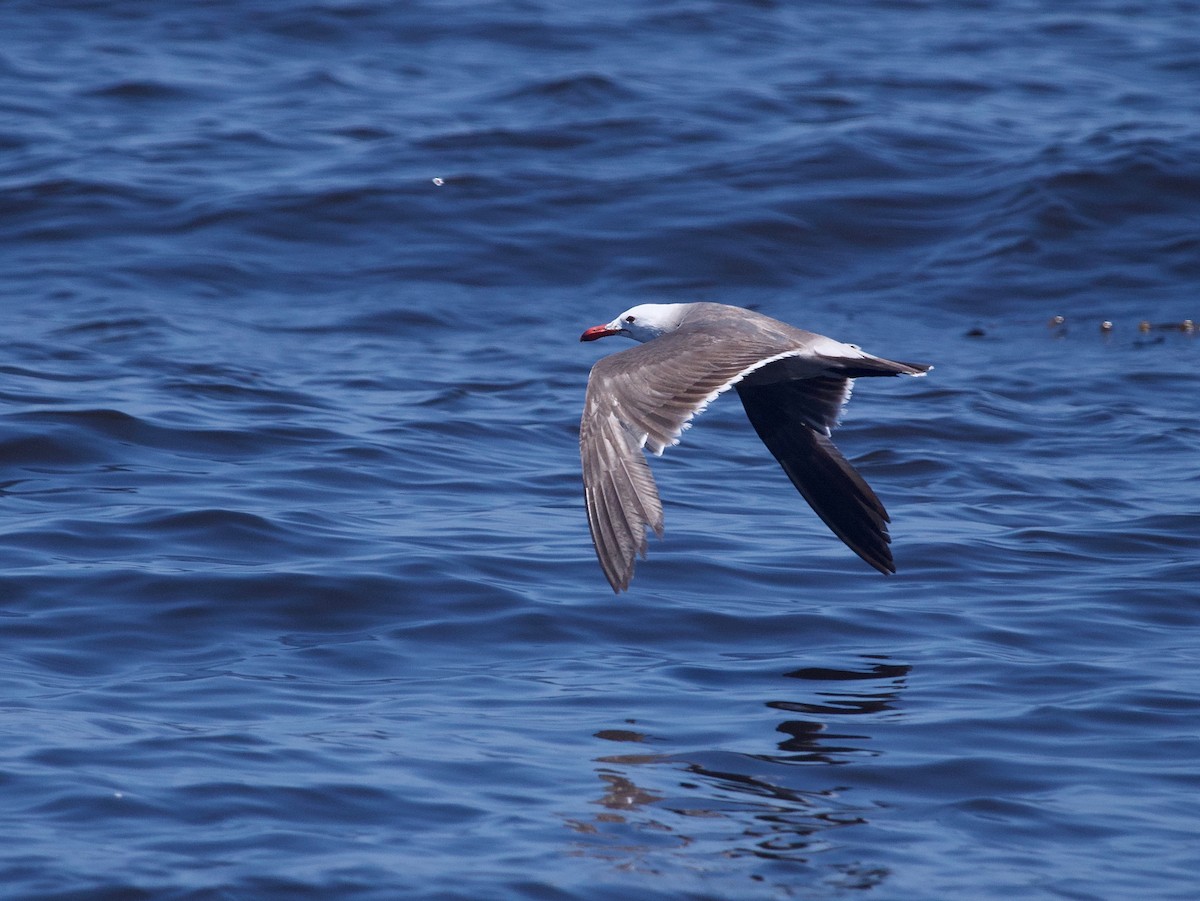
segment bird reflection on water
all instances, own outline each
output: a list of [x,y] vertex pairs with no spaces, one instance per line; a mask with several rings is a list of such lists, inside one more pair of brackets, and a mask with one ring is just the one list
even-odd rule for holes
[[[820,682],[869,681],[872,688],[862,691],[837,690],[816,693],[821,702],[770,701],[766,704],[769,708],[815,716],[882,714],[893,710],[911,666],[875,662],[862,672],[820,668],[806,668],[783,674],[791,678]],[[834,765],[847,762],[853,756],[877,756],[880,751],[848,745],[842,746],[828,745],[830,740],[849,741],[870,740],[866,735],[828,733],[823,719],[785,720],[776,729],[793,737],[779,744],[779,750],[790,752],[789,756],[773,756],[764,759],[794,763],[808,762]]]
[[[603,792],[592,802],[603,809],[589,818],[567,823],[578,834],[573,853],[607,860],[620,869],[655,872],[657,854],[694,856],[693,866],[703,869],[707,859],[744,859],[802,865],[808,877],[837,888],[868,888],[887,879],[888,869],[831,854],[823,867],[819,855],[838,851],[837,829],[866,825],[879,804],[858,795],[851,785],[826,779],[824,767],[863,762],[886,754],[884,750],[869,747],[871,724],[903,715],[897,710],[911,667],[866,654],[855,669],[806,667],[781,674],[799,682],[801,697],[763,702],[766,708],[804,716],[780,722],[775,729],[787,737],[777,743],[777,753],[748,754],[717,750],[673,752],[659,751],[668,741],[627,727],[602,730],[595,737],[605,740],[646,746],[634,753],[601,756],[596,759]],[[856,717],[854,730],[829,730],[841,717]]]

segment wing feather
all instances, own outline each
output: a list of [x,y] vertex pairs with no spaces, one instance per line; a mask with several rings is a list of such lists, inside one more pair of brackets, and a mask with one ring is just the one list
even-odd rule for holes
[[675,443],[692,418],[704,409],[709,402],[763,362],[787,350],[778,343],[741,341],[737,352],[713,348],[713,339],[708,334],[691,335],[684,329],[655,340],[605,357],[596,363],[589,378],[580,430],[580,444],[589,528],[601,567],[615,592],[626,589],[632,577],[636,558],[647,554],[646,526],[662,536],[663,522],[661,501],[642,448],[658,454]]
[[890,520],[883,505],[868,484],[831,442],[827,434],[840,407],[838,383],[842,384],[840,396],[849,395],[849,380],[833,378],[819,378],[756,386],[738,386],[738,391],[749,419],[761,439],[777,460],[796,488],[831,531],[866,562],[882,573],[895,573],[887,525]]

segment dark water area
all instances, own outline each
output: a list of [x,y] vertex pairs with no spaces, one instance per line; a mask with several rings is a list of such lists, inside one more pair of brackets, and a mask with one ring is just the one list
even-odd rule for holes
[[[1197,893],[1200,769],[1200,338],[1184,324],[1200,318],[1200,10],[1197,2],[635,2],[246,2],[11,2],[0,6],[0,817],[0,896],[25,899],[946,899],[1193,899]],[[860,382],[835,438],[890,509],[898,575],[883,578],[852,555],[802,503],[730,397],[720,399],[655,466],[667,525],[626,595],[612,595],[592,554],[581,498],[577,423],[589,367],[620,341],[579,344],[579,332],[639,302],[691,300],[737,303],[891,358],[935,363],[928,379]]]

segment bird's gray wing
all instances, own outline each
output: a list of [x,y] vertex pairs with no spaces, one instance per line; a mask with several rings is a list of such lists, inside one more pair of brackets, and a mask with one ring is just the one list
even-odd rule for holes
[[603,572],[616,593],[628,587],[638,553],[645,557],[647,549],[646,526],[661,537],[663,529],[662,505],[642,448],[658,454],[675,443],[692,418],[748,372],[781,355],[800,351],[776,340],[724,340],[707,332],[682,329],[598,360],[590,373],[580,428],[580,444],[587,515],[595,549]]

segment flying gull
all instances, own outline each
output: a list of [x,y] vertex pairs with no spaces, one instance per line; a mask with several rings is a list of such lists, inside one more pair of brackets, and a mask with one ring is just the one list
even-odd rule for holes
[[606,324],[587,329],[579,340],[589,341],[620,334],[643,343],[598,360],[589,376],[580,431],[580,441],[586,508],[593,541],[602,570],[616,593],[629,587],[637,555],[647,556],[646,527],[663,536],[662,506],[643,448],[659,456],[717,396],[734,387],[756,432],[813,510],[849,548],[880,573],[895,573],[885,508],[865,481],[834,446],[829,437],[855,378],[898,375],[923,376],[931,365],[891,361],[865,353],[856,346],[805,331],[747,309],[716,303],[678,303],[637,305]]

